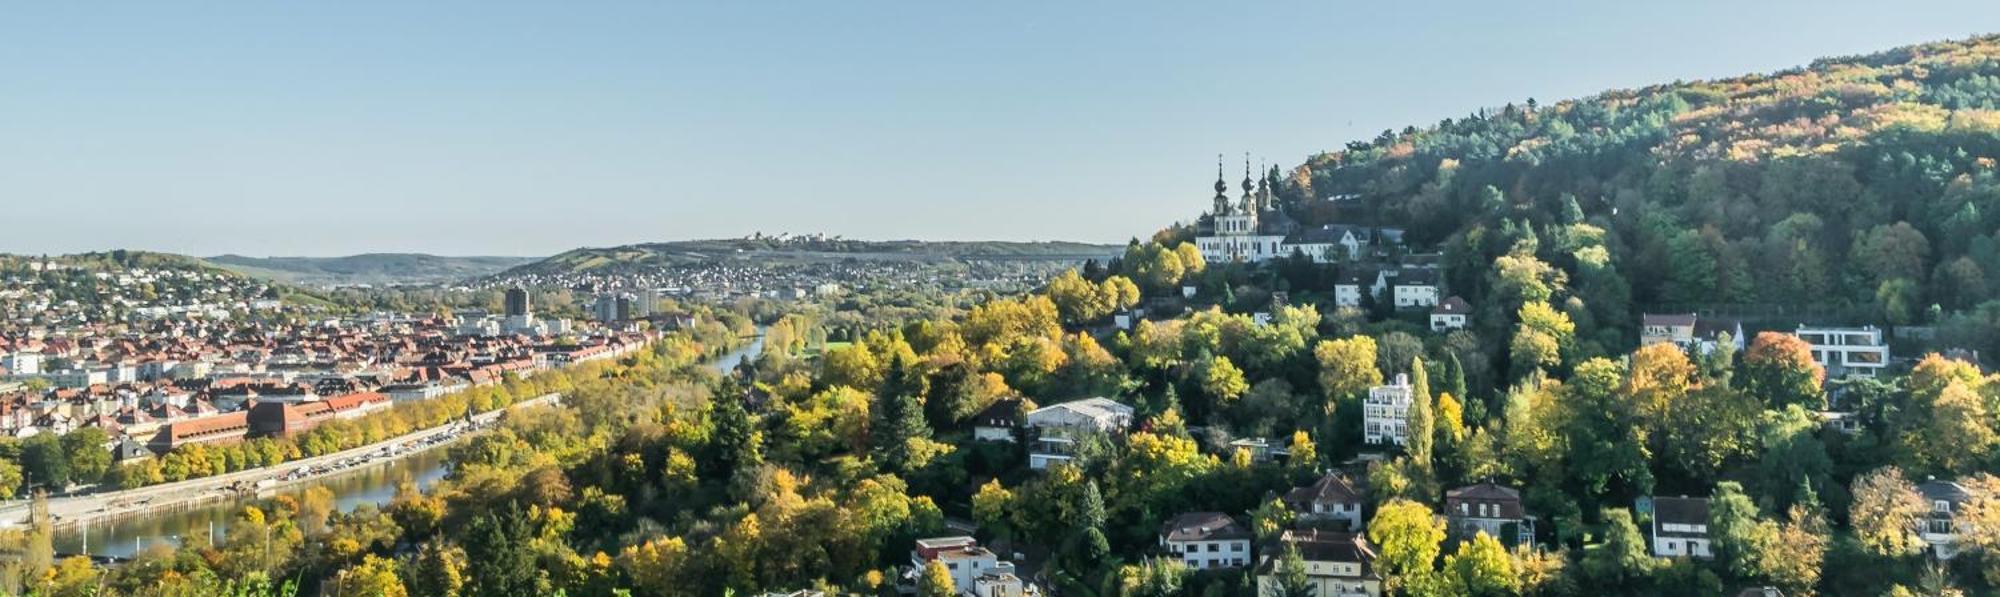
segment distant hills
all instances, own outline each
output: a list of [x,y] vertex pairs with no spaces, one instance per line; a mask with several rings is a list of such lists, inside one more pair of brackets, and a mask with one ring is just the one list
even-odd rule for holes
[[798,263],[852,259],[885,260],[1041,260],[1107,258],[1121,253],[1123,246],[1070,242],[948,241],[871,241],[836,239],[809,239],[739,238],[648,243],[598,248],[580,248],[512,268],[506,275],[544,275],[571,272],[605,272],[719,262]]
[[301,285],[336,286],[440,283],[486,276],[535,260],[527,257],[479,256],[466,257],[403,253],[375,253],[336,257],[271,257],[261,258],[230,254],[205,258],[206,263],[248,275]]

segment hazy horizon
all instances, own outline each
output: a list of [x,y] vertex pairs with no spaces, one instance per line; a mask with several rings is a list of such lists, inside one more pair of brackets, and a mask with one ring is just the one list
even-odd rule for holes
[[1385,129],[1427,124],[1531,97],[1547,102],[1680,79],[1721,78],[2000,29],[2000,11],[1971,0],[1932,0],[1887,8],[1875,3],[1801,1],[1640,6],[1587,3],[1379,5],[1294,2],[1221,10],[1210,4],[1124,3],[1042,9],[1041,5],[621,5],[582,15],[553,6],[474,3],[188,6],[151,4],[23,6],[3,25],[0,61],[16,85],[0,98],[0,187],[13,225],[0,252],[47,254],[128,248],[198,255],[325,256],[377,253],[539,257],[575,248],[790,232],[870,239],[1124,242],[1204,209],[1217,153],[1227,154],[1233,181],[1244,155],[1283,166]]

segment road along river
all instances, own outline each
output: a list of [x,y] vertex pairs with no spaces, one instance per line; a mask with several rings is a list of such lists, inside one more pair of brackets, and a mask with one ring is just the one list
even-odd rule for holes
[[[212,534],[219,541],[242,506],[281,495],[298,495],[312,487],[325,487],[333,492],[337,508],[345,512],[364,504],[384,505],[393,497],[396,486],[406,477],[426,489],[449,474],[447,452],[441,445],[461,435],[455,434],[438,444],[392,457],[379,457],[338,471],[284,483],[260,491],[192,501],[163,508],[141,503],[133,505],[141,510],[124,513],[89,510],[105,507],[107,500],[63,507],[63,501],[89,497],[52,499],[51,511],[72,521],[58,527],[54,543],[56,553],[128,558],[155,544],[178,544],[185,538]],[[713,368],[726,373],[745,357],[755,357],[762,349],[761,333],[746,345],[710,361]],[[283,472],[299,469],[305,462],[292,462],[267,469],[259,478],[283,478]],[[163,485],[137,491],[160,490],[148,495],[181,495],[199,488],[174,488]],[[349,452],[369,455],[383,443]],[[135,496],[124,500],[134,502],[148,498]]]

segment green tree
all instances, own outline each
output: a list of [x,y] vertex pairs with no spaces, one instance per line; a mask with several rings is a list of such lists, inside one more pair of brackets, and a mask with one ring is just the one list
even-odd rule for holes
[[1270,585],[1264,597],[1313,597],[1317,594],[1308,573],[1307,567],[1302,555],[1296,546],[1288,543],[1284,549],[1277,567],[1275,582]]
[[531,546],[532,534],[528,521],[519,510],[511,507],[504,511],[477,516],[467,525],[464,541],[467,562],[464,591],[469,597],[499,597],[540,594],[545,591]]
[[869,436],[873,444],[873,453],[884,466],[906,473],[921,465],[913,458],[912,443],[931,438],[931,429],[925,419],[918,391],[913,380],[916,374],[907,363],[899,359],[892,364],[882,384],[877,406],[873,411],[876,419],[871,423]]
[[80,483],[95,483],[103,479],[113,464],[111,451],[108,446],[111,438],[103,429],[96,427],[81,427],[63,436],[61,440],[62,447],[68,461],[68,467],[73,480]]
[[1407,415],[1407,430],[1406,451],[1418,466],[1427,470],[1432,466],[1435,440],[1436,418],[1434,408],[1434,400],[1429,389],[1428,375],[1422,357],[1411,359],[1410,372],[1413,389],[1410,406]]
[[1631,591],[1643,588],[1658,564],[1651,554],[1645,538],[1634,523],[1630,511],[1622,508],[1613,508],[1602,511],[1604,541],[1593,549],[1587,550],[1581,563],[1584,574],[1596,588],[1608,591]]
[[1708,527],[1715,556],[1734,577],[1741,579],[1757,579],[1762,577],[1764,558],[1771,556],[1776,547],[1777,531],[1775,526],[1759,519],[1757,506],[1743,492],[1740,484],[1730,481],[1719,482],[1710,503],[1710,516]]
[[71,461],[63,448],[61,440],[53,434],[43,433],[30,437],[21,443],[20,462],[30,484],[48,487],[59,490],[65,488],[72,480]]

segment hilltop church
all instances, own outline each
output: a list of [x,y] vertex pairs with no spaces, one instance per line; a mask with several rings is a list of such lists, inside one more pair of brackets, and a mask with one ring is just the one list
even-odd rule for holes
[[1277,208],[1273,195],[1274,180],[1253,180],[1247,158],[1240,202],[1231,203],[1219,158],[1212,210],[1198,218],[1196,225],[1196,243],[1205,260],[1212,262],[1254,263],[1287,256],[1298,251],[1320,263],[1359,259],[1402,244],[1402,229],[1333,224],[1306,229]]

